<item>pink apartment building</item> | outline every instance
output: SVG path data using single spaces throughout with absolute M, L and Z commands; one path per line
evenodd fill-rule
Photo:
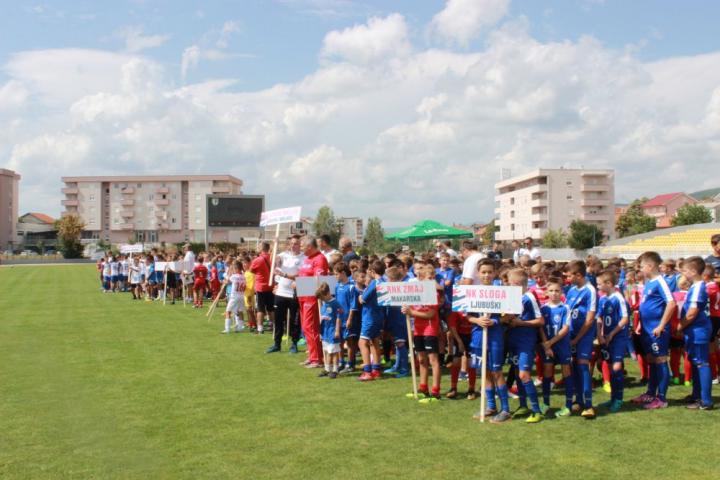
M 206 195 L 242 195 L 243 181 L 230 175 L 168 175 L 163 176 L 95 176 L 63 177 L 64 186 L 63 215 L 74 214 L 79 215 L 85 223 L 84 239 L 100 239 L 112 243 L 124 243 L 130 240 L 147 243 L 177 243 L 186 241 L 201 242 L 205 241 L 206 211 Z M 208 239 L 213 242 L 230 240 L 229 231 L 212 230 Z
M 642 208 L 647 215 L 654 217 L 658 228 L 666 228 L 671 226 L 672 219 L 680 208 L 685 205 L 699 203 L 696 199 L 682 192 L 677 192 L 659 195 L 649 200 L 642 205 Z
M 21 176 L 13 171 L 5 169 L 0 169 L 0 250 L 11 250 L 16 240 L 17 232 L 18 211 L 19 197 L 19 183 Z

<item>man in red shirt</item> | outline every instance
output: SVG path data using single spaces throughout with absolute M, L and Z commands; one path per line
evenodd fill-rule
M 264 333 L 263 324 L 263 320 L 266 314 L 270 322 L 273 323 L 274 301 L 273 289 L 270 283 L 271 260 L 270 251 L 270 244 L 264 241 L 261 246 L 261 252 L 251 263 L 250 270 L 255 276 L 254 286 L 256 297 L 256 312 L 257 332 L 260 334 Z
M 308 368 L 316 368 L 321 367 L 322 357 L 322 346 L 319 329 L 320 323 L 320 317 L 318 307 L 318 299 L 314 296 L 298 297 L 300 310 L 301 325 L 306 339 L 308 358 L 303 364 Z M 303 251 L 305 258 L 298 272 L 298 277 L 308 277 L 324 275 L 328 275 L 329 269 L 328 263 L 325 257 L 318 248 L 317 239 L 305 237 L 302 242 Z

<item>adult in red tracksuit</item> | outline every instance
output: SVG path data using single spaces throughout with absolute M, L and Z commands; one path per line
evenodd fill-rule
M 270 243 L 263 242 L 261 248 L 261 252 L 251 263 L 250 270 L 255 276 L 254 286 L 256 297 L 256 314 L 257 332 L 261 334 L 264 332 L 263 325 L 263 321 L 266 314 L 270 322 L 273 323 L 274 301 L 274 296 L 272 287 L 270 284 L 271 258 L 270 251 Z
M 314 296 L 298 297 L 300 311 L 301 325 L 306 339 L 308 356 L 305 364 L 308 368 L 312 368 L 320 366 L 323 358 L 322 351 L 322 346 L 320 334 L 320 317 L 318 307 L 318 299 Z M 328 275 L 329 269 L 328 263 L 325 257 L 318 248 L 317 240 L 314 238 L 305 238 L 302 243 L 303 251 L 305 258 L 299 269 L 297 276 L 302 277 Z

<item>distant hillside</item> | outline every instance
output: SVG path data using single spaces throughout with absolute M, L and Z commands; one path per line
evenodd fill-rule
M 715 189 L 711 189 L 699 191 L 694 193 L 690 193 L 689 195 L 696 199 L 701 200 L 702 200 L 709 197 L 713 197 L 719 194 L 720 194 L 720 188 L 713 188 Z

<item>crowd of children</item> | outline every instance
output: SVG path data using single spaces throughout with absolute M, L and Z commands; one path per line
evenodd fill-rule
M 684 400 L 688 409 L 713 409 L 711 390 L 718 377 L 717 343 L 720 326 L 720 292 L 716 268 L 699 257 L 663 261 L 656 252 L 645 252 L 630 266 L 620 258 L 604 262 L 594 256 L 564 264 L 523 255 L 516 260 L 481 254 L 473 241 L 465 241 L 458 256 L 454 251 L 430 252 L 420 255 L 404 252 L 348 258 L 334 251 L 323 252 L 337 283 L 333 290 L 324 282 L 315 294 L 320 302 L 318 329 L 322 343 L 322 359 L 320 376 L 334 379 L 355 373 L 359 353 L 361 365 L 357 380 L 366 382 L 389 376 L 407 377 L 414 361 L 419 373 L 419 402 L 426 404 L 440 401 L 443 367 L 450 368 L 450 386 L 444 397 L 457 400 L 459 380 L 467 381 L 467 400 L 477 399 L 477 372 L 486 360 L 486 410 L 475 415 L 489 417 L 494 424 L 523 417 L 529 423 L 538 423 L 549 416 L 552 388 L 562 388 L 565 401 L 554 409 L 556 419 L 577 415 L 587 419 L 596 418 L 598 407 L 617 413 L 623 406 L 628 361 L 637 361 L 644 393 L 630 401 L 649 410 L 667 408 L 667 390 L 672 383 L 693 388 Z M 108 256 L 98 264 L 104 292 L 129 291 L 134 299 L 151 300 L 189 298 L 198 309 L 206 298 L 226 298 L 225 333 L 244 330 L 243 313 L 248 311 L 250 327 L 262 331 L 263 314 L 253 312 L 254 258 L 263 258 L 255 255 L 200 254 L 192 266 L 184 265 L 182 271 L 154 269 L 155 263 L 180 261 L 180 255 L 164 255 L 155 250 L 144 256 Z M 466 314 L 452 311 L 453 286 L 459 284 L 518 286 L 522 289 L 522 314 Z M 375 286 L 382 282 L 429 281 L 436 281 L 438 304 L 388 308 L 379 305 Z M 602 386 L 611 399 L 600 405 L 593 405 L 593 373 L 596 368 L 602 373 Z M 300 323 L 298 319 L 273 318 L 277 325 Z M 487 358 L 482 358 L 483 331 L 487 333 Z M 414 355 L 409 355 L 408 324 L 413 337 Z M 511 412 L 508 400 L 517 396 L 519 407 Z M 281 351 L 277 341 L 268 353 Z M 285 314 L 303 315 L 286 307 Z M 298 248 L 294 258 L 303 260 Z M 281 276 L 280 261 L 274 267 Z

